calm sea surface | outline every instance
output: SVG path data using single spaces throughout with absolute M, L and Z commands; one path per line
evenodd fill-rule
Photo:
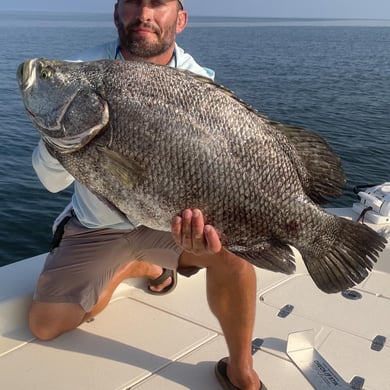
M 231 89 L 240 97 L 274 120 L 300 125 L 315 130 L 326 138 L 342 158 L 348 181 L 345 195 L 331 205 L 348 206 L 355 199 L 351 189 L 358 184 L 390 181 L 390 21 L 297 19 L 206 18 L 193 17 L 188 28 L 179 38 L 179 43 L 202 64 L 216 70 L 218 82 Z M 0 14 L 0 259 L 0 266 L 47 251 L 52 221 L 70 199 L 71 192 L 67 190 L 59 194 L 50 194 L 41 185 L 31 167 L 31 153 L 38 140 L 38 135 L 25 115 L 15 77 L 18 64 L 31 57 L 64 58 L 87 47 L 115 38 L 116 34 L 110 15 L 68 14 L 4 13 Z

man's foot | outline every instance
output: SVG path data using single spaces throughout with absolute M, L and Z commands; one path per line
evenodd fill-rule
M 233 385 L 229 378 L 227 374 L 227 364 L 228 358 L 226 357 L 222 359 L 215 365 L 215 373 L 218 381 L 223 388 L 223 389 L 228 390 L 240 390 L 239 388 Z M 267 390 L 267 389 L 264 384 L 260 383 L 260 387 L 259 390 Z
M 175 288 L 177 284 L 177 273 L 175 270 L 171 270 L 163 268 L 161 274 L 158 278 L 149 280 L 149 284 L 148 289 L 151 294 L 158 295 L 164 295 L 172 292 Z
M 177 282 L 177 274 L 175 270 L 170 270 L 162 268 L 161 266 L 141 261 L 130 261 L 122 266 L 116 273 L 116 277 L 121 280 L 138 277 L 144 277 L 148 279 L 148 292 L 157 295 L 163 295 L 172 292 L 176 286 Z

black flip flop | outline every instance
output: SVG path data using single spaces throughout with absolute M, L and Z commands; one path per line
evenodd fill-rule
M 227 375 L 227 362 L 228 358 L 226 357 L 222 359 L 215 365 L 215 373 L 219 383 L 225 390 L 240 390 L 240 389 L 233 385 L 229 379 Z M 264 384 L 261 383 L 259 390 L 267 390 L 267 389 Z
M 172 292 L 175 288 L 177 284 L 177 274 L 176 270 L 172 270 L 163 268 L 163 271 L 161 275 L 157 278 L 149 281 L 148 292 L 153 295 L 165 295 Z M 171 283 L 160 291 L 152 291 L 149 286 L 157 286 L 161 285 L 164 281 L 168 279 L 170 276 L 172 280 L 172 282 Z

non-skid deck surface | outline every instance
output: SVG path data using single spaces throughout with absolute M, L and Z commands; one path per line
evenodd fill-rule
M 162 297 L 151 296 L 141 289 L 123 283 L 114 300 L 105 311 L 92 322 L 84 324 L 77 330 L 50 342 L 28 341 L 31 337 L 25 328 L 3 334 L 0 340 L 0 388 L 14 390 L 34 389 L 47 390 L 77 389 L 84 390 L 90 389 L 115 390 L 135 388 L 144 390 L 165 389 L 220 389 L 213 372 L 216 361 L 228 353 L 218 323 L 208 310 L 205 295 L 205 272 L 190 279 L 180 278 L 178 287 L 172 294 Z M 390 302 L 388 298 L 360 290 L 363 296 L 362 300 L 349 302 L 340 295 L 326 295 L 318 291 L 306 275 L 300 275 L 287 279 L 281 275 L 258 271 L 259 290 L 257 308 L 257 317 L 254 336 L 263 340 L 262 349 L 253 355 L 256 369 L 269 388 L 274 390 L 295 389 L 304 390 L 313 388 L 286 354 L 288 333 L 313 329 L 316 335 L 316 348 L 347 382 L 358 376 L 366 378 L 366 389 L 390 390 L 390 354 L 389 335 Z M 385 334 L 387 338 L 386 346 L 379 352 L 371 349 L 372 340 L 376 334 Z M 281 308 L 287 304 L 294 306 L 292 313 L 285 318 L 279 315 Z M 384 273 L 374 273 L 372 278 L 377 277 L 383 282 Z
M 43 260 L 42 256 L 0 269 L 0 390 L 90 390 L 123 390 L 127 389 L 148 390 L 168 389 L 219 390 L 219 385 L 214 375 L 214 364 L 228 353 L 219 324 L 207 307 L 205 270 L 188 279 L 180 277 L 175 291 L 165 297 L 147 294 L 143 280 L 129 281 L 121 284 L 108 308 L 92 322 L 83 324 L 79 329 L 49 342 L 40 342 L 33 339 L 27 328 L 27 312 L 32 290 Z M 290 277 L 257 269 L 258 293 L 256 323 L 253 337 L 262 341 L 261 349 L 254 354 L 254 366 L 269 390 L 309 390 L 314 388 L 286 354 L 288 334 L 310 330 L 314 331 L 314 348 L 348 384 L 354 379 L 363 380 L 365 390 L 390 390 L 390 251 L 388 247 L 381 258 L 377 269 L 356 290 L 360 295 L 360 299 L 350 300 L 339 294 L 327 295 L 317 289 L 307 274 L 302 263 L 298 262 L 297 273 Z M 291 314 L 283 315 L 282 309 L 289 304 Z M 383 346 L 373 343 L 377 336 L 384 342 Z M 328 386 L 317 389 L 334 389 Z

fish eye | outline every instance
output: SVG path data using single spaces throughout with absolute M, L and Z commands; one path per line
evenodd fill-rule
M 48 68 L 43 68 L 40 73 L 40 78 L 46 80 L 44 79 L 49 79 L 52 75 L 52 70 Z

